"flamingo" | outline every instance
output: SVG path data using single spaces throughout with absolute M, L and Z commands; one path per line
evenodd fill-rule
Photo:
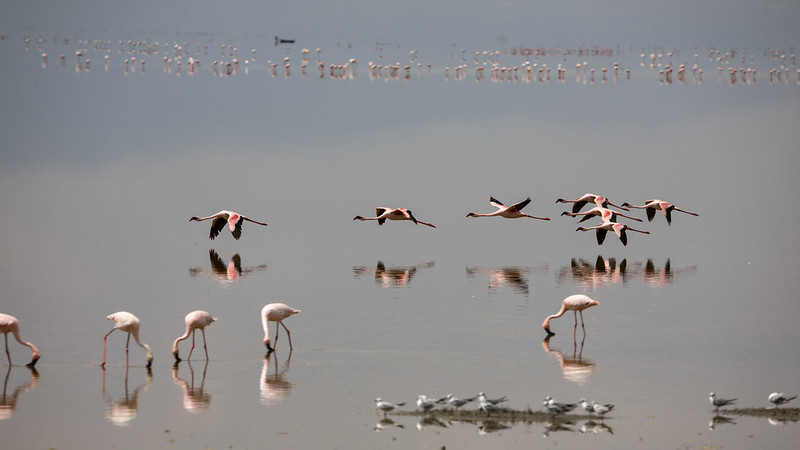
M 596 236 L 598 245 L 602 245 L 608 231 L 614 231 L 620 239 L 623 245 L 627 246 L 627 231 L 633 231 L 645 234 L 651 234 L 647 231 L 639 230 L 632 228 L 627 225 L 615 222 L 604 222 L 601 224 L 589 227 L 578 227 L 575 231 L 585 231 L 596 230 Z
M 683 210 L 668 202 L 656 199 L 645 200 L 645 204 L 641 206 L 633 205 L 627 202 L 622 204 L 623 207 L 626 207 L 646 210 L 648 221 L 652 221 L 657 211 L 659 210 L 663 211 L 669 225 L 671 225 L 671 215 L 672 211 L 676 211 L 695 216 L 699 216 L 699 214 Z
M 642 220 L 637 218 L 621 214 L 601 206 L 596 206 L 585 212 L 572 213 L 566 211 L 562 212 L 562 216 L 566 215 L 572 217 L 579 216 L 583 216 L 583 218 L 579 220 L 579 223 L 589 220 L 593 216 L 600 216 L 603 222 L 616 222 L 618 216 L 627 218 L 635 221 L 642 222 Z
M 531 198 L 529 197 L 525 200 L 509 206 L 504 205 L 503 203 L 493 197 L 490 196 L 490 204 L 498 209 L 496 211 L 486 214 L 473 213 L 473 212 L 468 213 L 466 217 L 492 217 L 497 216 L 512 219 L 526 217 L 542 220 L 550 220 L 549 218 L 532 216 L 521 212 L 521 210 L 531 202 Z
M 542 324 L 543 329 L 550 335 L 555 335 L 550 329 L 549 324 L 550 320 L 557 318 L 563 315 L 568 311 L 573 311 L 575 316 L 574 328 L 577 329 L 577 319 L 578 313 L 580 313 L 581 319 L 581 325 L 585 333 L 584 319 L 583 321 L 582 311 L 588 308 L 599 304 L 600 303 L 583 294 L 577 294 L 566 297 L 563 301 L 561 308 L 558 313 L 548 316 Z
M 599 206 L 606 207 L 611 206 L 624 211 L 630 211 L 623 206 L 624 205 L 618 206 L 612 203 L 605 197 L 595 194 L 587 193 L 582 196 L 573 200 L 569 200 L 561 198 L 557 199 L 555 203 L 574 203 L 572 210 L 573 213 L 577 213 L 588 203 L 593 203 Z
M 114 323 L 114 327 L 104 336 L 103 361 L 100 367 L 104 368 L 106 361 L 106 341 L 109 334 L 118 329 L 128 333 L 125 350 L 126 352 L 126 366 L 128 361 L 128 349 L 131 333 L 137 344 L 146 350 L 147 354 L 147 362 L 146 366 L 148 369 L 151 367 L 153 359 L 153 353 L 148 345 L 140 341 L 139 336 L 140 320 L 134 315 L 128 312 L 120 311 L 107 316 L 107 319 Z
M 224 227 L 227 222 L 234 238 L 237 240 L 241 237 L 243 221 L 245 220 L 264 226 L 268 225 L 265 223 L 259 222 L 235 212 L 226 210 L 223 210 L 215 214 L 207 217 L 199 217 L 195 216 L 190 218 L 189 221 L 196 221 L 200 222 L 205 220 L 214 219 L 211 226 L 209 238 L 212 240 L 216 238 Z
M 25 366 L 33 368 L 41 356 L 41 355 L 35 345 L 29 342 L 23 341 L 20 336 L 19 329 L 19 323 L 16 317 L 6 314 L 0 313 L 0 333 L 3 333 L 5 337 L 5 345 L 9 366 L 10 367 L 12 363 L 11 362 L 10 354 L 8 346 L 8 333 L 11 332 L 16 340 L 22 345 L 29 347 L 32 351 L 32 360 Z
M 376 210 L 376 217 L 366 217 L 359 215 L 352 220 L 359 220 L 363 221 L 368 220 L 377 220 L 379 225 L 383 225 L 386 220 L 410 220 L 417 224 L 422 224 L 433 228 L 437 228 L 433 224 L 420 221 L 415 218 L 410 210 L 403 208 L 396 208 L 378 207 Z
M 195 346 L 195 334 L 197 329 L 200 329 L 204 340 L 204 348 L 207 360 L 209 359 L 207 350 L 205 334 L 204 331 L 205 327 L 213 323 L 217 319 L 211 316 L 208 312 L 202 310 L 198 310 L 189 313 L 185 318 L 186 332 L 175 340 L 173 345 L 172 352 L 177 362 L 181 361 L 179 354 L 178 344 L 179 342 L 188 338 L 190 333 L 192 334 L 192 345 L 187 360 L 191 358 L 191 355 Z
M 273 351 L 275 347 L 270 346 L 270 341 L 268 327 L 268 321 L 276 322 L 284 328 L 288 337 L 290 345 L 290 350 L 293 349 L 290 332 L 283 322 L 283 320 L 295 314 L 300 313 L 300 310 L 290 307 L 283 303 L 272 303 L 264 306 L 261 313 L 262 324 L 265 334 L 264 343 L 268 350 L 269 351 Z M 277 343 L 279 328 L 276 329 L 275 343 Z

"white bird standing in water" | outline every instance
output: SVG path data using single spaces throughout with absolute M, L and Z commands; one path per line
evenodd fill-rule
M 478 398 L 477 396 L 465 399 L 460 398 L 456 397 L 449 393 L 446 398 L 448 404 L 456 408 L 460 408 L 466 404 L 471 402 Z
M 106 318 L 114 323 L 114 327 L 104 336 L 103 359 L 101 366 L 104 368 L 106 361 L 106 345 L 107 337 L 114 331 L 118 329 L 128 333 L 125 349 L 126 355 L 126 366 L 128 363 L 128 350 L 131 334 L 132 334 L 137 344 L 146 350 L 147 354 L 147 362 L 146 367 L 150 369 L 153 359 L 153 353 L 148 345 L 140 341 L 139 337 L 140 321 L 136 316 L 128 312 L 120 311 L 107 316 Z
M 526 217 L 542 220 L 550 220 L 549 218 L 532 216 L 521 212 L 521 210 L 531 202 L 531 198 L 529 197 L 525 200 L 509 206 L 504 205 L 503 203 L 493 197 L 490 197 L 490 204 L 498 209 L 495 212 L 484 214 L 476 213 L 472 212 L 468 213 L 466 217 L 501 217 L 511 219 Z
M 798 397 L 797 396 L 787 397 L 782 393 L 775 392 L 770 394 L 768 398 L 770 402 L 776 405 L 775 408 L 776 409 L 781 405 L 786 403 Z
M 224 210 L 213 215 L 205 217 L 199 217 L 195 216 L 190 218 L 189 221 L 203 221 L 213 219 L 209 237 L 212 240 L 216 238 L 227 223 L 234 238 L 237 240 L 241 237 L 243 221 L 249 221 L 264 226 L 268 225 L 265 223 L 259 222 L 232 211 Z
M 384 415 L 398 407 L 401 407 L 405 405 L 405 402 L 397 403 L 395 404 L 385 401 L 380 397 L 375 400 L 377 408 L 384 412 Z
M 715 406 L 715 410 L 717 410 L 721 407 L 729 405 L 734 403 L 738 399 L 727 399 L 717 398 L 715 393 L 711 392 L 709 395 L 709 400 L 711 404 Z
M 300 310 L 288 306 L 282 303 L 272 303 L 264 306 L 261 313 L 262 324 L 265 335 L 264 339 L 264 343 L 268 350 L 270 351 L 274 350 L 274 347 L 270 345 L 270 340 L 268 328 L 268 322 L 276 322 L 285 329 L 290 345 L 290 350 L 293 349 L 290 332 L 283 322 L 283 320 L 295 314 L 300 313 Z M 275 345 L 277 342 L 279 329 L 276 324 L 276 328 Z
M 575 316 L 574 328 L 577 329 L 577 319 L 578 313 L 580 313 L 581 319 L 581 327 L 585 329 L 582 313 L 582 311 L 588 308 L 599 304 L 598 302 L 583 294 L 576 294 L 567 297 L 562 302 L 561 309 L 555 314 L 548 316 L 543 323 L 542 326 L 549 336 L 550 335 L 556 334 L 551 331 L 549 326 L 550 320 L 560 317 L 568 311 L 573 311 Z
M 19 323 L 16 317 L 6 314 L 0 314 L 0 333 L 3 333 L 5 337 L 5 347 L 9 366 L 12 366 L 8 344 L 8 333 L 10 332 L 19 343 L 30 348 L 32 352 L 32 360 L 25 366 L 34 367 L 41 356 L 37 348 L 34 344 L 22 340 L 19 331 Z
M 411 211 L 405 208 L 396 208 L 378 207 L 376 210 L 376 217 L 367 217 L 359 215 L 352 220 L 359 220 L 363 221 L 370 220 L 376 220 L 379 225 L 383 225 L 386 220 L 409 220 L 416 224 L 422 224 L 433 228 L 437 228 L 433 224 L 417 220 L 413 215 Z
M 204 331 L 205 327 L 218 320 L 210 315 L 207 311 L 198 310 L 189 313 L 185 318 L 186 332 L 175 340 L 173 345 L 172 352 L 177 362 L 181 361 L 178 346 L 179 342 L 188 338 L 191 332 L 192 338 L 192 345 L 187 359 L 190 359 L 195 345 L 195 338 L 196 330 L 200 328 L 203 338 L 204 348 L 207 360 L 209 359 Z

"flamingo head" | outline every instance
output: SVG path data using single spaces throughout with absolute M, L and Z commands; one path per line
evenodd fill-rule
M 568 201 L 564 200 L 566 199 L 560 198 L 558 199 L 557 199 L 555 203 L 565 203 Z
M 31 361 L 27 364 L 25 365 L 28 367 L 33 368 L 41 357 L 41 355 L 38 351 L 34 351 L 32 355 L 32 357 Z
M 633 206 L 630 203 L 626 202 L 623 203 L 619 206 L 623 208 L 629 207 Z
M 475 213 L 473 212 L 471 212 L 467 214 L 466 217 L 474 217 L 475 215 Z
M 195 216 L 192 217 L 188 220 L 191 221 L 195 221 L 199 220 L 199 217 Z
M 149 370 L 151 368 L 154 356 L 152 351 L 149 346 L 145 344 L 144 346 L 147 352 L 147 362 L 146 366 Z
M 274 349 L 270 344 L 270 340 L 267 336 L 263 341 L 266 347 L 269 352 L 273 351 Z
M 359 215 L 353 218 L 355 219 L 352 220 L 362 220 L 363 222 L 364 218 L 364 217 Z

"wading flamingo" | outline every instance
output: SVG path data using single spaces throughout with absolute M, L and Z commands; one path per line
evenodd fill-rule
M 233 236 L 236 240 L 240 239 L 242 232 L 242 225 L 245 220 L 264 226 L 268 224 L 253 220 L 245 216 L 232 211 L 224 210 L 207 217 L 191 217 L 188 221 L 196 221 L 200 222 L 205 220 L 214 219 L 211 226 L 209 238 L 212 240 L 216 238 L 224 227 L 226 223 L 228 224 Z
M 486 214 L 473 213 L 473 212 L 468 213 L 466 217 L 492 217 L 497 216 L 512 219 L 526 217 L 542 220 L 550 220 L 549 218 L 532 216 L 521 212 L 521 210 L 531 202 L 531 198 L 529 197 L 525 200 L 515 204 L 507 206 L 495 198 L 490 196 L 490 204 L 498 209 L 496 211 Z
M 218 320 L 210 315 L 207 311 L 198 310 L 189 313 L 185 318 L 186 332 L 175 340 L 173 345 L 172 352 L 177 362 L 181 361 L 179 354 L 178 343 L 183 340 L 187 339 L 191 332 L 192 338 L 192 345 L 187 360 L 191 358 L 192 353 L 195 346 L 195 338 L 196 330 L 200 329 L 203 337 L 206 360 L 209 359 L 207 350 L 205 334 L 204 331 L 205 327 Z
M 17 318 L 13 316 L 5 314 L 0 314 L 0 333 L 5 334 L 5 347 L 9 366 L 12 366 L 8 344 L 8 332 L 12 333 L 15 339 L 22 345 L 29 347 L 32 352 L 32 360 L 25 366 L 34 367 L 38 360 L 40 359 L 41 355 L 35 345 L 29 342 L 23 341 L 20 336 L 19 329 L 19 323 Z
M 579 223 L 589 220 L 593 216 L 600 216 L 603 222 L 616 222 L 618 216 L 627 218 L 635 221 L 642 222 L 642 220 L 637 218 L 621 214 L 601 206 L 596 206 L 585 212 L 571 213 L 566 211 L 562 212 L 562 216 L 566 215 L 572 217 L 579 216 L 583 216 L 579 221 Z
M 596 230 L 596 236 L 598 245 L 602 245 L 608 231 L 614 231 L 624 245 L 627 246 L 627 231 L 633 231 L 645 234 L 650 234 L 649 232 L 635 229 L 624 224 L 613 222 L 604 222 L 601 224 L 589 227 L 578 227 L 575 231 L 585 231 Z
M 265 334 L 264 343 L 268 350 L 269 351 L 273 351 L 275 347 L 271 346 L 268 328 L 268 322 L 276 322 L 284 328 L 288 337 L 290 345 L 290 350 L 293 349 L 290 332 L 287 327 L 283 324 L 283 320 L 295 314 L 300 313 L 300 310 L 295 309 L 282 303 L 272 303 L 264 306 L 261 313 L 262 324 Z M 276 325 L 275 345 L 277 342 L 279 329 Z
M 633 205 L 627 202 L 622 204 L 623 207 L 626 207 L 638 209 L 645 209 L 647 215 L 648 221 L 652 221 L 657 211 L 660 210 L 664 212 L 667 221 L 671 226 L 671 215 L 672 211 L 676 211 L 695 216 L 699 216 L 699 214 L 683 210 L 668 202 L 657 199 L 649 199 L 651 200 L 646 200 L 644 205 L 640 206 Z
M 410 220 L 416 224 L 421 224 L 436 228 L 434 224 L 419 221 L 415 218 L 410 210 L 403 208 L 396 208 L 378 207 L 376 210 L 376 217 L 366 217 L 359 215 L 352 220 L 359 220 L 363 221 L 368 220 L 377 220 L 379 225 L 383 225 L 386 220 Z
M 577 213 L 588 203 L 593 203 L 598 206 L 606 207 L 611 206 L 624 211 L 630 211 L 623 206 L 618 206 L 612 203 L 605 197 L 589 193 L 587 193 L 582 196 L 573 200 L 569 200 L 561 198 L 557 199 L 555 203 L 574 203 L 572 210 L 572 213 Z
M 128 350 L 131 334 L 132 334 L 137 344 L 146 350 L 147 354 L 147 362 L 146 367 L 150 369 L 153 359 L 153 354 L 149 346 L 143 343 L 139 339 L 140 320 L 134 315 L 128 312 L 120 311 L 107 316 L 107 319 L 114 323 L 114 327 L 104 336 L 103 359 L 101 367 L 104 368 L 106 361 L 106 343 L 108 335 L 118 329 L 128 333 L 125 349 L 126 355 L 126 366 L 128 363 Z
M 588 308 L 599 304 L 598 302 L 583 294 L 576 294 L 567 297 L 563 300 L 561 308 L 558 313 L 548 316 L 542 324 L 543 329 L 550 335 L 554 335 L 549 326 L 550 320 L 557 318 L 563 315 L 568 311 L 573 311 L 575 316 L 574 329 L 577 329 L 577 319 L 578 313 L 580 313 L 581 319 L 581 325 L 585 333 L 585 328 L 582 313 L 582 311 Z

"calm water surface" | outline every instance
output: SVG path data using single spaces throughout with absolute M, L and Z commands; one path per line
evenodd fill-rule
M 13 342 L 5 381 L 0 432 L 7 448 L 259 448 L 578 447 L 609 448 L 795 448 L 798 424 L 735 416 L 711 429 L 710 390 L 745 407 L 766 407 L 769 392 L 799 393 L 800 305 L 795 289 L 800 250 L 797 235 L 800 161 L 800 97 L 795 64 L 787 57 L 790 78 L 771 82 L 769 72 L 781 65 L 764 48 L 747 49 L 746 67 L 757 68 L 757 82 L 731 82 L 726 68 L 720 76 L 713 48 L 611 48 L 611 56 L 519 55 L 508 46 L 477 48 L 412 48 L 399 43 L 309 43 L 307 75 L 301 75 L 301 44 L 274 46 L 270 37 L 161 36 L 157 53 L 147 55 L 109 35 L 108 50 L 48 39 L 43 49 L 15 34 L 0 43 L 0 56 L 19 62 L 0 76 L 6 101 L 1 111 L 0 218 L 0 310 L 20 318 L 22 337 L 35 343 L 44 354 L 35 372 L 24 367 L 30 352 Z M 617 405 L 602 426 L 579 420 L 559 430 L 546 423 L 461 423 L 377 414 L 374 398 L 413 404 L 417 394 L 470 396 L 480 392 L 510 398 L 509 407 L 539 409 L 545 395 L 571 402 L 583 397 Z M 662 198 L 701 216 L 675 214 L 669 227 L 662 215 L 634 226 L 652 234 L 631 233 L 627 247 L 611 234 L 600 247 L 553 201 L 598 192 L 618 203 Z M 197 358 L 172 367 L 171 342 L 183 332 L 183 316 L 194 309 L 206 309 L 219 319 L 207 331 L 210 362 Z M 142 321 L 141 337 L 156 353 L 151 373 L 144 369 L 144 350 L 132 345 L 126 369 L 123 333 L 110 334 L 107 370 L 101 370 L 102 336 L 112 328 L 105 316 L 120 309 L 135 313 Z M 265 358 L 259 312 L 263 305 L 278 300 L 303 311 L 285 322 L 292 332 L 294 352 L 282 333 L 276 352 Z M 573 337 L 569 314 L 551 323 L 556 335 L 546 342 L 540 323 L 573 293 L 586 293 L 601 303 L 585 313 L 586 331 Z M 269 223 L 267 229 L 247 223 L 238 242 L 226 230 L 214 241 L 207 240 L 209 224 L 187 220 L 228 208 Z M 552 221 L 465 218 L 466 212 L 491 212 L 490 194 L 509 204 L 532 197 L 526 212 Z M 355 215 L 371 215 L 376 206 L 403 206 L 437 227 L 352 221 Z M 688 64 L 684 81 L 659 79 L 667 57 L 653 63 L 639 54 L 674 50 L 673 66 Z M 493 81 L 483 51 L 495 51 L 499 66 L 518 67 L 517 80 Z M 212 61 L 233 61 L 225 44 L 238 47 L 239 73 L 214 76 Z M 357 58 L 355 77 L 332 79 L 327 64 L 342 64 Z M 369 76 L 368 61 L 402 65 L 397 75 Z M 178 41 L 188 48 L 168 74 L 162 60 Z M 125 75 L 124 59 L 135 57 L 147 65 Z M 76 48 L 84 48 L 91 65 L 77 68 Z M 187 73 L 189 55 L 202 61 L 197 74 Z M 575 65 L 584 61 L 595 73 L 576 74 Z M 483 81 L 476 81 L 475 58 L 485 70 Z M 702 83 L 691 70 L 695 62 L 705 71 Z M 327 68 L 319 77 L 317 45 Z M 559 63 L 567 69 L 564 81 L 556 79 Z M 537 65 L 526 81 L 525 60 Z M 617 80 L 611 74 L 616 61 L 623 67 Z M 266 61 L 280 62 L 273 77 Z M 283 57 L 292 64 L 287 78 Z

